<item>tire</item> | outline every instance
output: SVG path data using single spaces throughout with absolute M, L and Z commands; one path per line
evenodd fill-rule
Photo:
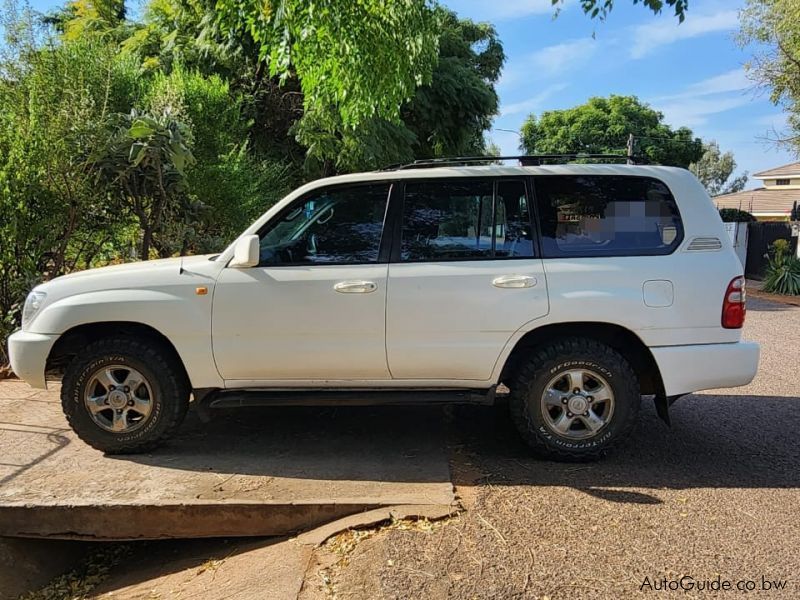
M 630 434 L 637 421 L 641 400 L 638 378 L 625 358 L 605 344 L 587 338 L 566 338 L 536 349 L 529 359 L 520 364 L 512 383 L 509 405 L 512 420 L 523 438 L 537 456 L 549 459 L 568 462 L 578 462 L 598 459 Z
M 173 356 L 154 341 L 131 337 L 111 337 L 92 342 L 68 365 L 62 381 L 61 399 L 63 410 L 68 422 L 79 438 L 94 448 L 109 454 L 128 454 L 146 452 L 156 447 L 173 434 L 185 417 L 189 402 L 190 388 L 182 367 Z

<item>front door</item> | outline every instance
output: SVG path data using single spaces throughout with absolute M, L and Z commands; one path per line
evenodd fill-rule
M 541 259 L 537 256 L 531 208 L 525 179 L 454 179 L 409 181 L 404 186 L 402 217 L 399 240 L 395 244 L 389 271 L 389 294 L 387 304 L 387 354 L 392 377 L 398 379 L 488 380 L 505 345 L 516 331 L 524 325 L 547 314 L 549 309 L 546 283 Z
M 257 268 L 223 268 L 214 293 L 212 323 L 214 358 L 225 381 L 296 381 L 313 385 L 332 380 L 380 380 L 389 378 L 385 349 L 385 306 L 387 285 L 387 264 L 379 262 L 379 251 L 390 186 L 386 183 L 340 186 L 315 191 L 297 200 L 271 220 L 260 234 L 261 261 Z

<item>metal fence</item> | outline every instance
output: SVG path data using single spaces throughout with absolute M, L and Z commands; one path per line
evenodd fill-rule
M 767 266 L 770 247 L 773 242 L 779 239 L 785 239 L 790 242 L 793 254 L 795 252 L 798 238 L 791 236 L 791 225 L 787 222 L 750 222 L 748 226 L 748 236 L 747 257 L 745 271 L 747 277 L 761 279 Z

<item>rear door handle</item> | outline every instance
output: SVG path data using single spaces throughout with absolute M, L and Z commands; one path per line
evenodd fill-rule
M 529 288 L 534 286 L 537 284 L 537 280 L 534 276 L 520 275 L 503 275 L 505 276 L 500 276 L 493 279 L 492 283 L 495 287 L 502 288 Z
M 373 292 L 377 289 L 377 285 L 373 281 L 357 280 L 352 281 L 345 281 L 339 282 L 334 285 L 334 291 L 342 293 L 369 293 Z

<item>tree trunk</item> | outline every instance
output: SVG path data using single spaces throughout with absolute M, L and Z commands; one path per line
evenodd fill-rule
M 152 241 L 152 228 L 148 225 L 143 225 L 143 235 L 141 249 L 141 260 L 149 260 L 149 254 Z

